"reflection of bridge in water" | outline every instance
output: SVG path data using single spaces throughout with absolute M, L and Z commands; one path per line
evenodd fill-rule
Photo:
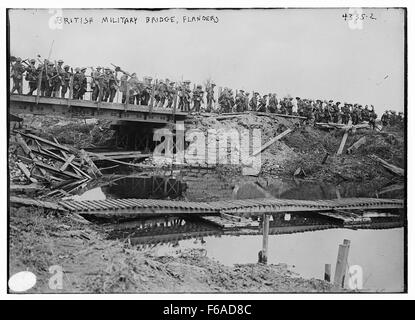
M 164 243 L 169 243 L 176 245 L 178 241 L 186 239 L 201 238 L 208 236 L 217 236 L 223 234 L 223 231 L 219 228 L 211 224 L 201 221 L 194 221 L 182 218 L 183 217 L 164 217 L 162 218 L 125 222 L 118 224 L 105 226 L 110 230 L 109 235 L 109 239 L 128 239 L 131 244 L 138 245 L 150 245 Z
M 134 245 L 138 245 L 143 248 L 163 244 L 167 244 L 174 247 L 179 245 L 179 241 L 191 239 L 194 239 L 204 243 L 204 237 L 220 237 L 224 235 L 237 236 L 247 235 L 256 236 L 262 235 L 262 226 L 261 222 L 257 227 L 246 227 L 224 228 L 204 220 L 167 216 L 157 218 L 132 221 L 115 224 L 106 224 L 105 228 L 108 232 L 110 239 L 118 239 L 127 240 Z M 335 228 L 345 227 L 329 219 L 322 218 L 317 215 L 311 217 L 300 214 L 291 215 L 290 220 L 283 215 L 273 215 L 273 219 L 269 224 L 269 235 L 289 234 L 306 232 L 310 232 Z M 400 227 L 404 226 L 402 221 L 398 216 L 394 219 L 386 219 L 378 218 L 372 219 L 371 224 L 355 226 L 356 229 L 378 229 Z

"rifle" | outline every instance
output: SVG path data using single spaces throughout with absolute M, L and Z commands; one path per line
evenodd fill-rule
M 117 72 L 121 72 L 125 74 L 130 77 L 132 77 L 131 74 L 130 74 L 127 72 L 123 70 L 118 66 L 115 65 L 111 63 L 111 65 L 115 67 L 115 71 Z

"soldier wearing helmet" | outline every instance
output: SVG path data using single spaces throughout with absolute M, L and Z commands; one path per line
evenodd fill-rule
M 200 113 L 201 104 L 202 104 L 204 100 L 203 99 L 204 92 L 201 85 L 197 85 L 197 86 L 193 91 L 193 109 L 191 109 L 195 112 Z
M 28 81 L 29 87 L 29 91 L 28 95 L 33 95 L 33 92 L 37 89 L 38 83 L 38 72 L 35 65 L 36 60 L 34 59 L 30 59 L 29 62 L 30 63 L 26 68 L 26 73 L 25 80 Z
M 215 83 L 208 83 L 205 88 L 206 94 L 207 103 L 206 108 L 206 112 L 212 112 L 213 110 L 213 105 L 216 101 L 214 97 L 214 87 L 216 86 Z
M 72 74 L 70 71 L 70 67 L 69 65 L 65 65 L 63 68 L 62 79 L 61 98 L 65 98 L 66 93 L 69 87 L 70 87 L 70 83 L 72 75 Z
M 152 89 L 153 88 L 152 81 L 152 77 L 146 76 L 143 79 L 143 83 L 141 92 L 140 97 L 141 102 L 140 100 L 141 105 L 148 105 L 150 100 Z
M 25 68 L 22 62 L 21 58 L 17 57 L 15 61 L 11 66 L 11 77 L 13 81 L 13 87 L 10 93 L 14 93 L 16 90 L 18 94 L 22 94 L 22 87 L 23 73 L 25 72 Z

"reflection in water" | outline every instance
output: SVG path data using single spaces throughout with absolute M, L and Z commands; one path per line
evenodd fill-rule
M 331 229 L 319 231 L 278 235 L 269 236 L 269 252 L 268 263 L 272 264 L 285 263 L 293 267 L 294 271 L 306 278 L 312 278 L 323 279 L 324 265 L 330 262 L 333 276 L 336 263 L 338 248 L 345 238 L 352 241 L 349 256 L 349 266 L 358 265 L 362 267 L 363 273 L 363 290 L 393 292 L 402 292 L 404 283 L 404 271 L 403 228 L 382 230 L 363 230 Z M 257 263 L 257 254 L 261 247 L 262 236 L 258 235 L 229 236 L 225 235 L 219 238 L 206 237 L 203 245 L 199 243 L 195 244 L 190 240 L 179 241 L 180 248 L 184 249 L 193 248 L 204 248 L 207 252 L 207 256 L 229 266 L 242 263 Z M 171 252 L 171 247 L 160 245 L 154 253 L 161 255 Z
M 143 219 L 106 226 L 110 239 L 127 239 L 131 244 L 142 245 L 168 243 L 174 246 L 179 240 L 194 238 L 196 239 L 211 235 L 222 235 L 222 230 L 211 224 L 200 220 L 196 221 L 179 217 L 167 216 L 169 217 L 164 217 L 149 219 Z
M 85 189 L 78 191 L 78 195 L 83 195 L 82 200 L 100 200 L 102 195 L 87 192 L 92 189 L 100 189 L 109 198 L 132 198 L 173 199 L 185 199 L 191 201 L 210 201 L 234 199 L 261 198 L 273 198 L 311 200 L 331 199 L 353 197 L 371 197 L 404 198 L 404 190 L 393 188 L 377 190 L 374 186 L 354 183 L 344 183 L 336 185 L 313 181 L 306 181 L 294 179 L 264 178 L 237 176 L 232 178 L 224 177 L 217 172 L 205 170 L 195 172 L 189 170 L 171 173 L 165 172 L 154 175 L 150 173 L 146 175 L 114 176 L 106 176 L 87 185 Z
M 322 279 L 325 263 L 331 263 L 333 276 L 336 262 L 338 246 L 345 239 L 351 240 L 351 247 L 349 259 L 349 265 L 358 265 L 363 268 L 364 276 L 363 282 L 365 290 L 388 291 L 402 291 L 403 281 L 403 228 L 380 230 L 356 230 L 342 229 L 336 224 L 316 215 L 306 214 L 279 214 L 272 216 L 270 224 L 269 253 L 268 262 L 275 264 L 283 262 L 296 267 L 292 268 L 303 277 Z M 207 251 L 207 256 L 227 265 L 243 263 L 257 263 L 258 252 L 261 248 L 262 237 L 260 228 L 222 229 L 204 221 L 179 217 L 161 217 L 153 219 L 137 220 L 111 225 L 105 225 L 110 239 L 123 239 L 143 250 L 151 250 L 155 255 L 173 254 L 186 249 L 203 249 Z
M 302 214 L 273 214 L 270 224 L 269 255 L 268 263 L 285 263 L 295 266 L 294 270 L 304 277 L 323 278 L 324 264 L 331 263 L 333 276 L 336 262 L 338 246 L 345 239 L 351 240 L 350 265 L 361 265 L 364 273 L 364 288 L 368 290 L 385 291 L 401 291 L 403 284 L 403 255 L 404 249 L 403 228 L 380 230 L 361 230 L 340 229 L 338 222 L 312 213 Z M 224 178 L 217 171 L 202 172 L 183 171 L 171 175 L 107 177 L 91 186 L 77 197 L 82 200 L 98 200 L 104 198 L 141 198 L 164 199 L 185 199 L 191 201 L 207 201 L 254 198 L 268 198 L 272 197 L 291 199 L 333 199 L 341 197 L 377 197 L 377 191 L 366 186 L 353 183 L 345 183 L 337 186 L 323 183 L 271 178 L 267 179 L 251 177 Z M 180 217 L 158 217 L 154 219 L 137 220 L 114 224 L 105 224 L 110 239 L 123 239 L 143 250 L 150 250 L 159 255 L 189 248 L 201 248 L 206 250 L 208 256 L 228 265 L 239 263 L 256 263 L 262 240 L 260 229 L 250 228 L 229 230 L 220 228 L 205 221 Z M 391 221 L 398 225 L 403 225 L 401 219 L 381 218 L 372 218 L 383 227 L 391 227 Z M 401 190 L 392 190 L 398 198 L 402 198 Z M 389 191 L 378 196 L 392 197 Z

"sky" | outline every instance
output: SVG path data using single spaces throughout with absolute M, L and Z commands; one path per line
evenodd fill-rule
M 350 103 L 373 104 L 379 114 L 388 109 L 404 111 L 404 12 L 399 9 L 364 9 L 365 16 L 360 29 L 352 28 L 343 16 L 349 9 L 295 9 L 191 10 L 180 9 L 156 11 L 140 10 L 63 10 L 62 14 L 54 10 L 13 10 L 9 11 L 10 35 L 10 54 L 24 58 L 34 57 L 38 54 L 52 60 L 62 59 L 71 66 L 104 66 L 119 65 L 124 70 L 137 73 L 140 77 L 149 76 L 174 80 L 190 80 L 194 83 L 201 84 L 211 78 L 218 86 L 259 92 L 263 94 L 276 92 L 279 98 L 288 95 L 296 97 L 331 100 Z M 136 23 L 111 23 L 101 19 L 121 21 L 120 17 L 127 17 Z M 146 18 L 161 18 L 169 18 L 167 22 L 146 22 Z M 212 17 L 201 21 L 189 22 L 192 18 L 197 16 Z M 74 18 L 83 18 L 83 22 L 93 20 L 89 23 L 76 23 Z M 59 23 L 66 18 L 66 23 Z

